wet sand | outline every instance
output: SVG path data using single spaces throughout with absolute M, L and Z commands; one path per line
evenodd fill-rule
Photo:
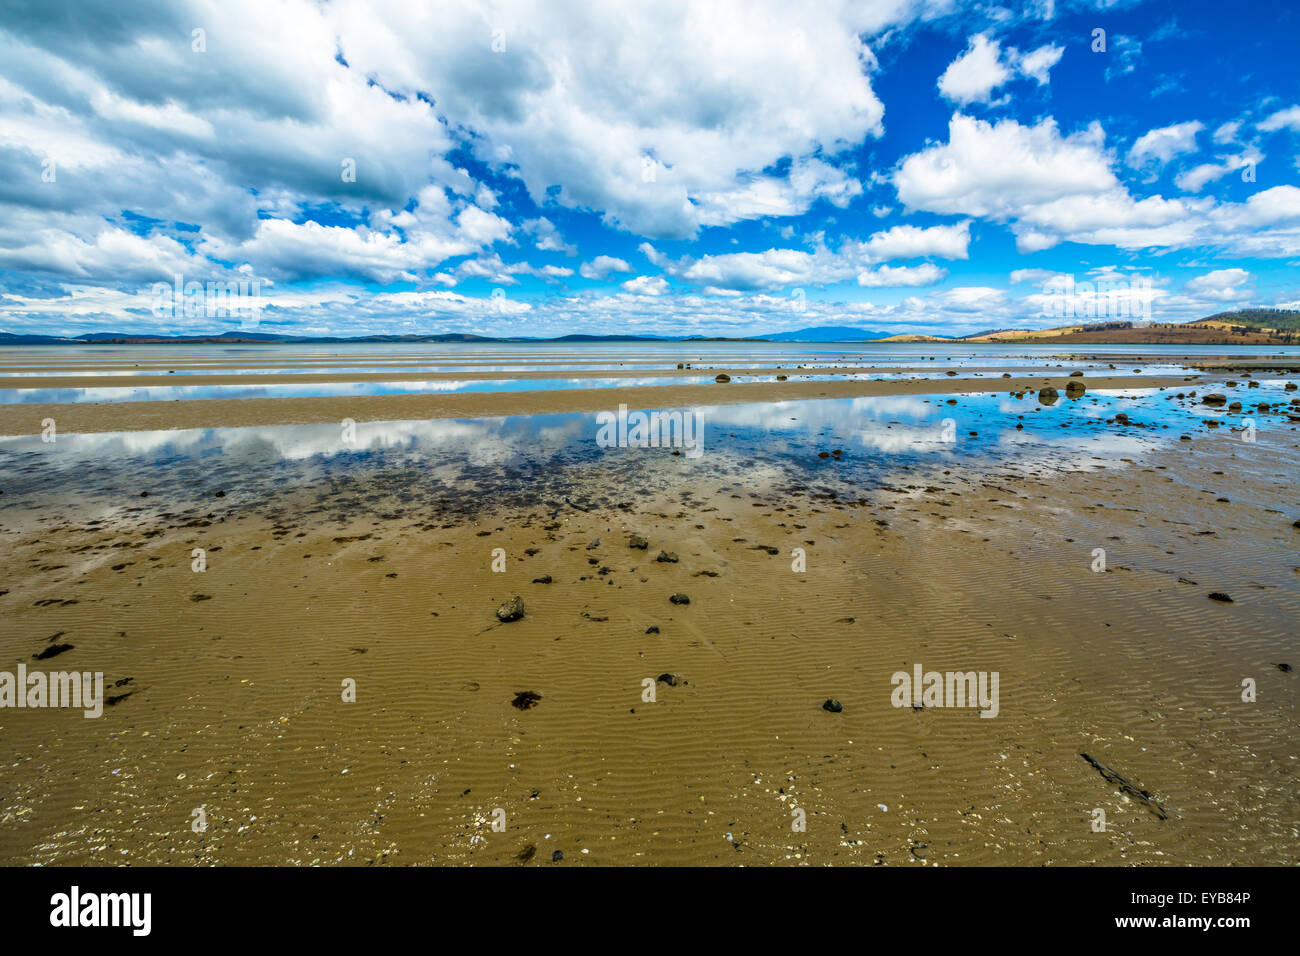
M 115 482 L 118 465 L 87 466 L 81 495 L 41 498 L 40 482 L 14 467 L 0 489 L 5 666 L 100 669 L 120 699 L 95 721 L 70 711 L 0 710 L 0 859 L 7 863 L 667 865 L 1291 864 L 1300 862 L 1296 679 L 1300 584 L 1295 473 L 1300 435 L 1285 414 L 1259 415 L 1266 439 L 1248 447 L 1223 428 L 1146 444 L 1124 456 L 1075 453 L 981 461 L 819 458 L 836 436 L 778 455 L 754 456 L 721 444 L 695 462 L 664 449 L 624 449 L 562 468 L 515 473 L 465 460 L 454 477 L 437 462 L 320 470 L 280 483 L 219 462 L 179 488 Z M 61 431 L 317 421 L 439 407 L 448 396 L 369 399 L 204 401 L 59 408 Z M 1012 379 L 706 385 L 707 402 L 1008 391 L 1067 381 L 1050 369 Z M 923 668 L 1000 673 L 999 712 L 892 706 L 892 673 Z M 605 410 L 621 400 L 612 391 L 452 397 L 449 415 Z M 1127 795 L 1079 755 L 1085 752 L 1154 797 Z M 495 609 L 519 594 L 524 618 L 501 624 Z M 635 389 L 634 407 L 665 405 L 654 386 Z M 60 642 L 74 646 L 40 665 L 31 656 Z M 1294 392 L 1251 390 L 1281 409 Z M 192 549 L 207 549 L 207 571 L 191 571 Z M 1242 702 L 1242 679 L 1257 681 L 1258 700 Z M 1107 549 L 1107 570 L 1093 572 L 1094 548 Z M 807 571 L 792 570 L 793 548 L 805 549 Z M 189 826 L 201 806 L 210 827 L 200 834 Z M 806 811 L 807 831 L 792 831 L 793 809 Z M 356 703 L 340 699 L 345 679 L 356 681 Z M 1093 832 L 1094 809 L 1106 810 L 1107 831 Z

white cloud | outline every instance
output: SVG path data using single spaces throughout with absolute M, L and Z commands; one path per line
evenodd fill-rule
M 589 262 L 580 266 L 579 273 L 583 278 L 595 280 L 603 280 L 612 272 L 626 273 L 633 271 L 631 266 L 622 259 L 606 255 L 599 255 Z
M 1048 270 L 1034 268 L 1013 270 L 1009 275 L 1009 281 L 1013 284 L 1028 283 L 1038 285 L 1042 285 L 1051 280 L 1058 278 L 1064 274 Z
M 1241 298 L 1244 292 L 1243 287 L 1253 279 L 1247 270 L 1239 268 L 1229 268 L 1212 271 L 1187 281 L 1184 286 L 1185 292 L 1196 297 L 1227 301 Z
M 974 102 L 986 102 L 996 88 L 1009 80 L 1012 74 L 1010 69 L 1002 63 L 1000 43 L 984 34 L 978 34 L 969 38 L 968 48 L 948 66 L 940 77 L 937 84 L 939 91 L 945 98 L 962 105 Z
M 993 124 L 957 113 L 950 119 L 948 143 L 933 145 L 907 157 L 892 176 L 900 199 L 908 208 L 950 214 L 997 218 L 1014 215 L 1030 205 L 1074 195 L 1092 195 L 1118 186 L 1102 148 L 1104 136 L 1098 123 L 1073 135 L 1062 137 L 1054 120 L 1048 117 L 1035 126 L 1023 126 L 1010 118 Z
M 1050 70 L 1060 61 L 1064 52 L 1064 47 L 1047 45 L 1038 48 L 1024 55 L 1018 60 L 1017 65 L 1021 73 L 1037 81 L 1041 86 L 1048 83 Z
M 1259 163 L 1265 158 L 1263 154 L 1253 150 L 1236 157 L 1221 157 L 1222 163 L 1207 163 L 1198 165 L 1179 174 L 1175 179 L 1176 185 L 1185 192 L 1197 193 L 1208 183 L 1219 179 L 1228 174 Z
M 1242 125 L 1241 121 L 1231 121 L 1223 124 L 1216 129 L 1213 134 L 1213 141 L 1218 144 L 1222 145 L 1230 143 L 1236 140 Z
M 796 249 L 770 249 L 763 252 L 726 253 L 662 264 L 671 274 L 690 284 L 717 288 L 755 290 L 807 285 L 824 285 L 857 278 L 863 284 L 928 284 L 936 280 L 936 266 L 871 271 L 868 267 L 887 261 L 927 257 L 964 259 L 968 257 L 970 221 L 958 223 L 925 227 L 901 225 L 874 234 L 864 241 L 846 241 L 836 252 L 819 243 L 810 252 Z M 872 282 L 871 276 L 889 277 L 892 282 Z
M 1300 104 L 1277 111 L 1256 125 L 1259 130 L 1266 132 L 1273 132 L 1284 128 L 1296 132 L 1300 132 Z
M 669 283 L 660 276 L 640 276 L 621 284 L 621 288 L 627 292 L 640 295 L 659 296 L 669 291 Z
M 857 281 L 859 286 L 868 287 L 900 287 L 933 285 L 943 279 L 947 274 L 947 270 L 929 263 L 916 266 L 902 266 L 898 267 L 882 266 L 858 274 Z
M 874 262 L 930 256 L 948 259 L 968 259 L 970 236 L 970 221 L 966 220 L 958 223 L 928 227 L 920 227 L 904 224 L 873 234 L 866 241 L 856 245 L 856 249 L 865 260 Z
M 1225 228 L 1224 221 L 1235 216 L 1230 206 L 1216 207 L 1211 199 L 1149 197 L 1134 198 L 1113 174 L 1100 125 L 1063 137 L 1051 117 L 1029 127 L 1010 119 L 993 124 L 956 114 L 950 122 L 949 142 L 930 146 L 904 159 L 892 177 L 900 198 L 911 209 L 976 216 L 1010 223 L 1021 252 L 1035 252 L 1068 241 L 1133 249 L 1203 245 L 1232 250 L 1274 249 L 1266 255 L 1283 255 L 1292 244 L 1289 233 L 1279 232 L 1272 239 L 1246 236 L 1255 227 Z M 1253 211 L 1262 193 L 1247 201 Z
M 843 202 L 855 185 L 833 162 L 834 157 L 882 131 L 883 108 L 868 79 L 875 60 L 860 37 L 920 14 L 919 6 L 888 1 L 802 5 L 766 0 L 742 4 L 655 0 L 583 7 L 564 17 L 548 5 L 520 4 L 494 9 L 466 0 L 413 7 L 390 0 L 342 0 L 325 8 L 353 70 L 403 94 L 434 90 L 439 110 L 453 126 L 474 129 L 477 157 L 498 166 L 510 162 L 535 201 L 600 211 L 606 223 L 652 238 L 685 238 L 703 227 L 760 216 L 797 214 L 821 197 Z M 794 159 L 789 176 L 762 174 L 786 157 Z M 500 31 L 501 51 L 492 51 L 493 30 Z
M 771 249 L 761 253 L 738 253 L 706 256 L 679 269 L 679 276 L 692 284 L 744 289 L 774 288 L 811 282 L 817 270 L 818 260 L 814 255 L 800 250 Z
M 536 248 L 541 251 L 560 252 L 571 256 L 577 254 L 577 246 L 565 242 L 558 230 L 550 220 L 544 217 L 525 221 L 521 223 L 521 228 L 524 233 L 532 237 Z
M 1151 165 L 1162 167 L 1178 156 L 1197 151 L 1196 136 L 1205 127 L 1200 121 L 1190 121 L 1151 130 L 1137 139 L 1128 153 L 1128 164 L 1136 169 Z
M 1065 47 L 1046 45 L 1024 54 L 1014 48 L 1008 48 L 1004 53 L 998 40 L 985 33 L 970 36 L 966 50 L 947 67 L 937 83 L 940 93 L 948 100 L 963 106 L 978 102 L 989 102 L 995 90 L 1009 81 L 1017 74 L 1033 79 L 1041 86 L 1048 84 L 1050 71 L 1062 58 Z

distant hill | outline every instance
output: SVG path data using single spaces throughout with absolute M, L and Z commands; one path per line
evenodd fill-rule
M 885 337 L 874 341 L 889 343 L 940 343 L 958 341 L 962 339 L 955 339 L 948 337 L 943 337 L 918 334 L 899 334 Z
M 1079 345 L 1088 344 L 1223 345 L 1300 345 L 1300 331 L 1263 326 L 1252 327 L 1211 318 L 1187 323 L 1136 323 L 1129 321 L 1098 322 L 1044 329 L 1007 330 L 964 337 L 959 341 L 989 343 L 1022 343 Z
M 888 332 L 870 331 L 852 327 L 828 326 L 820 326 L 791 331 L 765 334 L 757 337 L 768 341 L 781 342 L 827 342 L 872 340 L 885 338 L 894 334 Z
M 106 332 L 87 333 L 73 337 L 5 333 L 0 331 L 0 345 L 113 344 L 257 344 L 417 343 L 506 342 L 640 342 L 743 341 L 824 342 L 878 339 L 890 334 L 846 327 L 818 327 L 764 336 L 738 337 L 710 336 L 670 336 L 572 333 L 550 338 L 517 336 L 495 337 L 464 333 L 443 333 L 423 335 L 371 335 L 351 337 L 333 336 L 303 336 L 247 331 L 229 331 L 210 334 L 173 336 Z
M 1199 325 L 1212 323 L 1223 326 L 1235 326 L 1252 329 L 1269 329 L 1281 331 L 1300 331 L 1300 310 L 1276 309 L 1250 309 L 1219 313 L 1193 324 Z
M 763 341 L 793 343 L 825 343 L 873 341 L 891 343 L 969 343 L 1018 342 L 1092 344 L 1194 344 L 1217 345 L 1244 344 L 1300 345 L 1300 310 L 1274 309 L 1250 309 L 1217 314 L 1187 323 L 1136 323 L 1129 321 L 1101 321 L 1043 329 L 1007 329 L 983 331 L 955 337 L 874 331 L 844 326 L 820 326 L 748 337 L 672 336 L 573 333 L 551 338 L 515 336 L 495 337 L 460 332 L 431 334 L 344 336 L 302 336 L 250 331 L 231 331 L 202 335 L 169 336 L 108 332 L 85 333 L 74 337 L 0 332 L 0 347 L 20 345 L 250 344 L 451 343 L 469 343 L 696 342 L 732 342 Z

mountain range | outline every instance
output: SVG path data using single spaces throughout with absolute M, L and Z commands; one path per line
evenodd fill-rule
M 444 333 L 424 335 L 371 335 L 351 337 L 303 336 L 236 330 L 204 335 L 176 336 L 146 335 L 118 332 L 94 332 L 71 337 L 0 332 L 0 346 L 15 345 L 158 344 L 241 344 L 454 343 L 674 342 L 759 341 L 794 343 L 824 343 L 872 341 L 941 343 L 946 342 L 1073 341 L 1081 344 L 1106 343 L 1230 344 L 1235 340 L 1252 344 L 1300 344 L 1300 310 L 1272 309 L 1249 309 L 1222 313 L 1189 323 L 1140 325 L 1129 322 L 1092 322 L 1047 329 L 1018 329 L 988 330 L 955 337 L 892 333 L 842 326 L 822 326 L 743 337 L 605 335 L 571 334 L 552 338 L 483 336 L 470 333 Z

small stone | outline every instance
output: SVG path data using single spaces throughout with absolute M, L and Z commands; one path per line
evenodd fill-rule
M 1227 400 L 1226 395 L 1219 393 L 1209 393 L 1201 400 L 1206 405 L 1214 407 L 1220 407 L 1226 404 Z
M 630 536 L 628 544 L 629 548 L 642 550 L 646 550 L 648 547 L 648 541 L 642 536 L 634 534 Z
M 690 599 L 685 593 L 675 593 L 668 598 L 672 604 L 679 605 L 690 605 Z
M 668 552 L 661 550 L 656 558 L 657 563 L 678 563 L 679 559 L 675 552 Z
M 541 577 L 533 579 L 532 583 L 539 584 L 550 584 L 553 580 L 551 575 L 548 574 Z
M 1045 386 L 1038 391 L 1038 398 L 1041 405 L 1048 406 L 1055 404 L 1058 399 L 1059 395 L 1058 391 L 1053 387 L 1049 386 Z
M 830 698 L 825 701 L 822 706 L 822 709 L 831 713 L 840 713 L 843 708 L 841 703 L 837 699 Z
M 1217 602 L 1226 603 L 1234 603 L 1233 599 L 1226 593 L 1222 592 L 1211 592 L 1208 596 L 1209 599 Z
M 669 686 L 677 686 L 681 679 L 671 673 L 663 673 L 656 678 L 657 682 L 665 683 Z
M 646 629 L 645 634 L 660 634 L 660 627 L 653 625 Z
M 542 699 L 542 695 L 531 691 L 525 691 L 521 692 L 517 692 L 511 703 L 514 708 L 521 710 L 525 710 L 530 709 L 535 706 L 538 701 Z
M 503 622 L 511 622 L 519 619 L 523 617 L 525 612 L 524 603 L 520 596 L 515 596 L 512 601 L 500 605 L 496 612 L 496 616 Z
M 725 373 L 719 373 L 715 378 L 715 382 L 720 383 L 729 383 L 731 380 L 730 376 Z

